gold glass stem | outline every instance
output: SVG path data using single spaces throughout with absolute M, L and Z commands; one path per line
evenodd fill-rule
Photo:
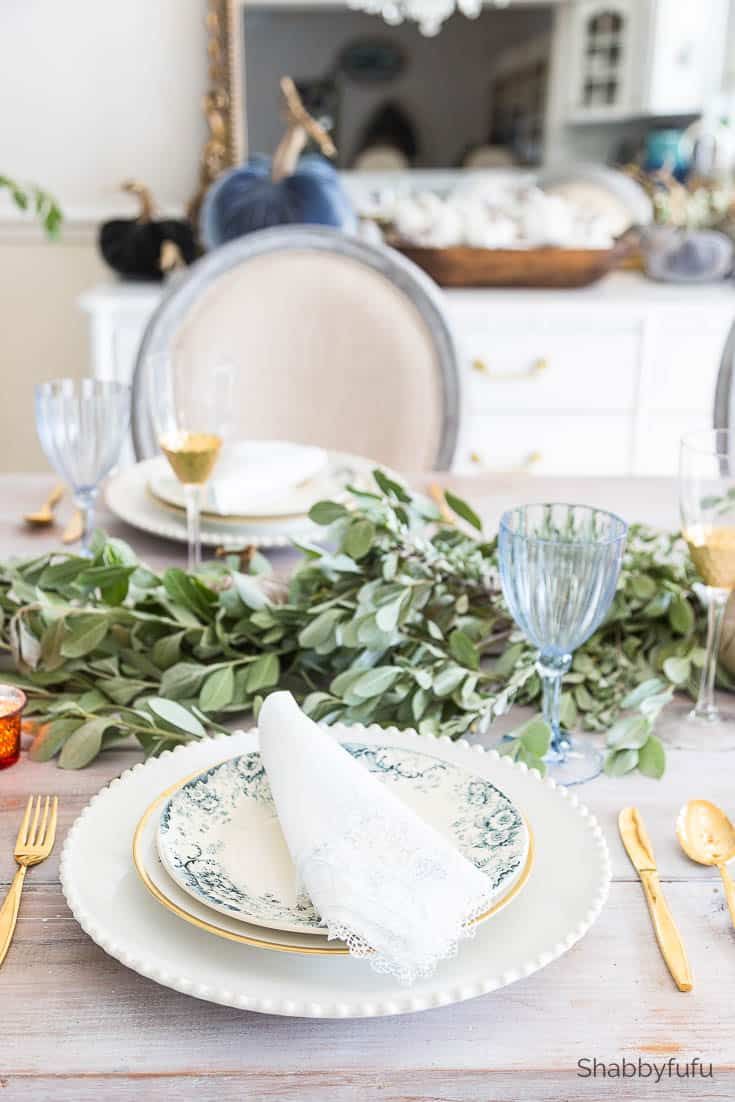
M 715 698 L 715 681 L 724 613 L 729 596 L 729 590 L 716 587 L 707 586 L 708 610 L 708 625 L 705 660 L 702 670 L 699 693 L 693 714 L 701 719 L 715 719 L 718 713 Z
M 197 570 L 201 564 L 201 538 L 200 525 L 201 503 L 201 486 L 197 484 L 184 484 L 184 488 L 186 503 L 188 550 L 188 568 L 190 572 Z

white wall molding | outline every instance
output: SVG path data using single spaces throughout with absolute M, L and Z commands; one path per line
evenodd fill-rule
M 123 197 L 119 203 L 106 206 L 63 208 L 63 221 L 61 231 L 60 243 L 86 244 L 96 242 L 100 224 L 111 219 L 133 219 L 136 215 L 136 207 Z M 38 243 L 47 239 L 41 226 L 32 215 L 17 209 L 11 204 L 3 204 L 0 208 L 0 243 Z M 160 211 L 157 215 L 168 218 L 179 218 L 184 216 L 184 207 L 176 207 Z

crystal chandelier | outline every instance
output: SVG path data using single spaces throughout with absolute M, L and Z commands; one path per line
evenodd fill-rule
M 422 34 L 426 36 L 434 36 L 438 34 L 443 24 L 456 10 L 472 20 L 479 16 L 484 5 L 482 0 L 347 0 L 349 8 L 381 16 L 388 25 L 395 26 L 407 20 L 417 23 Z M 493 6 L 499 8 L 508 6 L 511 0 L 492 0 Z

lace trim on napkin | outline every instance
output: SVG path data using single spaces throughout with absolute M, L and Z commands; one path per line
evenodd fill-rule
M 460 941 L 475 935 L 476 926 L 470 923 L 492 904 L 492 885 L 484 875 L 450 846 L 417 848 L 413 836 L 407 837 L 399 824 L 389 823 L 374 814 L 352 816 L 348 828 L 296 860 L 298 874 L 328 930 L 328 938 L 343 940 L 354 957 L 367 958 L 374 972 L 392 974 L 403 984 L 431 974 L 440 960 L 456 956 Z M 364 859 L 371 850 L 375 860 Z M 360 854 L 359 869 L 354 857 Z

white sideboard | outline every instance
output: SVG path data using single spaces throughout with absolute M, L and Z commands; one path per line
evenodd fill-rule
M 451 290 L 444 292 L 448 316 L 460 350 L 463 378 L 463 416 L 455 470 L 529 470 L 547 474 L 640 475 L 673 474 L 676 470 L 679 438 L 684 432 L 711 425 L 714 386 L 726 335 L 735 318 L 735 285 L 684 286 L 655 284 L 633 273 L 618 273 L 589 288 L 574 290 Z M 81 295 L 80 305 L 89 317 L 92 367 L 96 376 L 130 380 L 144 327 L 162 295 L 160 286 L 120 283 L 103 284 Z

